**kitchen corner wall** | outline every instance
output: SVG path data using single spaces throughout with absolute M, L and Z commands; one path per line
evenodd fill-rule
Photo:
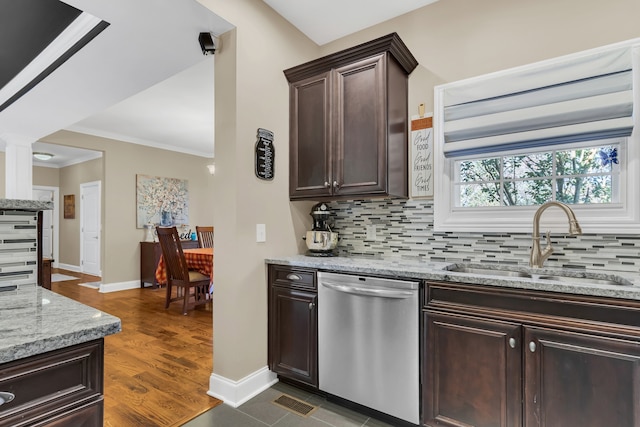
M 354 256 L 391 259 L 413 259 L 429 261 L 493 263 L 520 265 L 528 265 L 531 243 L 531 233 L 471 233 L 433 232 L 433 202 L 429 201 L 384 199 L 386 200 L 334 202 L 330 204 L 334 218 L 334 231 L 338 232 L 340 237 L 338 248 L 340 254 Z M 569 236 L 562 234 L 552 234 L 553 255 L 545 262 L 545 266 L 625 271 L 637 273 L 640 267 L 640 235 L 617 235 L 587 234 L 579 236 Z M 366 229 L 368 225 L 376 225 L 376 240 L 367 240 Z

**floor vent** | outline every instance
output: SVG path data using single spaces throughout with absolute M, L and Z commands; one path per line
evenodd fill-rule
M 285 394 L 281 395 L 272 402 L 277 405 L 298 415 L 306 417 L 310 416 L 317 408 L 317 407 L 295 398 Z

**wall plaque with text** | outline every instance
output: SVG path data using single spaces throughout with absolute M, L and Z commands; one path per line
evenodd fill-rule
M 410 146 L 410 162 L 409 166 L 410 174 L 410 198 L 418 198 L 433 197 L 433 117 L 429 115 L 424 117 L 416 116 L 411 119 Z
M 273 132 L 258 127 L 257 140 L 255 147 L 255 173 L 258 178 L 265 180 L 271 180 L 274 178 L 275 156 L 275 148 L 273 144 Z

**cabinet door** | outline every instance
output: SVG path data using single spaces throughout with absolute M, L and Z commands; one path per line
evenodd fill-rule
M 277 374 L 317 387 L 318 382 L 317 369 L 317 313 L 316 302 L 317 296 L 315 292 L 307 292 L 289 288 L 273 286 L 270 292 L 269 315 L 269 355 L 270 369 Z
M 426 311 L 423 315 L 425 335 L 423 355 L 423 404 L 424 424 L 428 426 L 439 426 L 458 427 L 465 426 L 488 427 L 521 427 L 521 378 L 522 356 L 521 341 L 522 329 L 519 324 L 454 315 L 437 314 Z
M 325 73 L 291 84 L 290 93 L 290 199 L 313 196 L 331 196 L 331 156 L 330 137 L 331 133 L 330 112 L 330 84 L 329 80 L 330 72 Z
M 525 329 L 525 391 L 524 410 L 526 427 L 552 427 L 565 426 L 598 427 L 606 426 L 631 427 L 640 426 L 640 345 L 636 342 L 530 327 Z
M 381 193 L 386 191 L 386 176 L 387 156 L 386 145 L 387 135 L 386 110 L 386 56 L 382 54 L 335 69 L 333 116 L 335 125 L 334 136 L 334 175 L 332 184 L 334 193 L 338 195 Z

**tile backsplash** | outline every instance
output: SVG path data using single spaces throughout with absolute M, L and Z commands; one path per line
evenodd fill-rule
M 528 265 L 531 243 L 531 233 L 493 233 L 433 232 L 433 201 L 383 199 L 368 201 L 346 201 L 332 202 L 334 229 L 340 236 L 338 250 L 341 255 L 378 258 L 380 257 L 452 262 L 496 263 L 518 265 Z M 579 236 L 570 236 L 562 234 L 551 234 L 554 252 L 544 265 L 550 267 L 567 267 L 640 272 L 640 235 L 614 235 L 586 234 Z M 366 225 L 376 225 L 376 240 L 367 240 Z

